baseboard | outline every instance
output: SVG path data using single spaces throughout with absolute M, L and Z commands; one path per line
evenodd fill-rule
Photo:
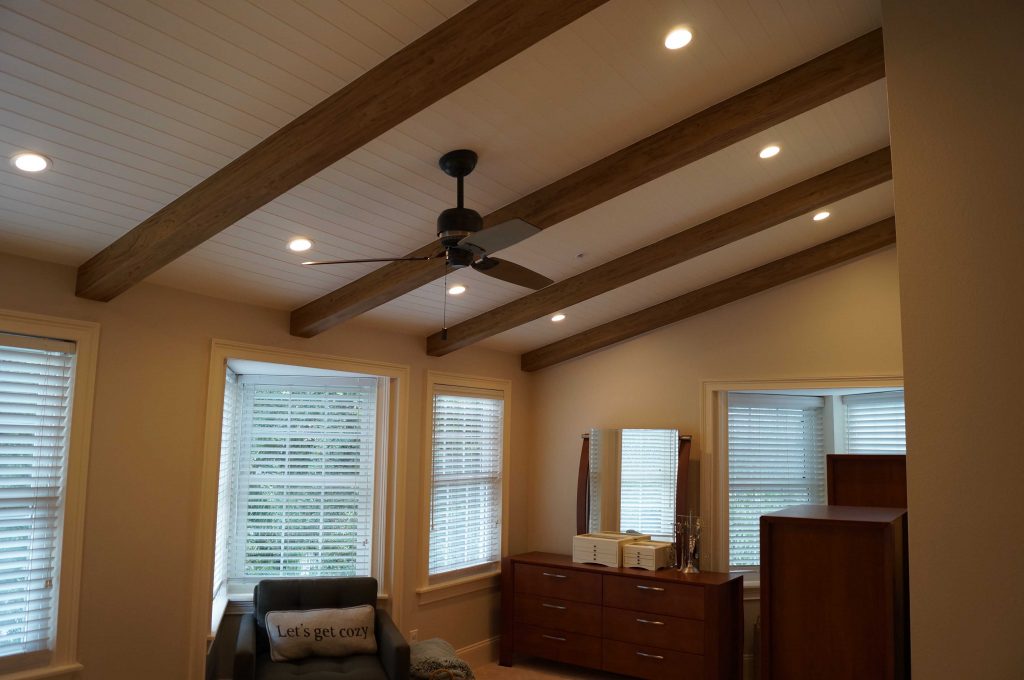
M 753 654 L 745 654 L 743 658 L 743 666 L 742 677 L 746 680 L 754 680 L 755 676 L 755 658 Z
M 497 660 L 499 655 L 500 636 L 492 637 L 456 650 L 457 655 L 464 660 L 472 667 L 483 665 Z

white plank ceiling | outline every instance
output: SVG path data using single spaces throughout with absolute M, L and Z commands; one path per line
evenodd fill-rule
M 300 260 L 399 256 L 434 239 L 435 214 L 454 203 L 454 183 L 436 167 L 437 158 L 450 148 L 474 148 L 481 163 L 467 181 L 467 203 L 484 214 L 637 140 L 881 25 L 877 0 L 614 0 L 459 90 L 249 216 L 151 277 L 155 283 L 281 309 L 293 308 L 372 271 L 376 264 L 303 268 Z M 0 250 L 76 266 L 182 193 L 333 92 L 470 3 L 459 0 L 0 0 L 0 155 L 33 149 L 54 159 L 53 169 L 39 176 L 26 176 L 5 163 L 0 166 Z M 500 254 L 559 280 L 881 147 L 889 142 L 883 81 L 866 87 L 568 220 Z M 892 215 L 891 189 L 886 185 L 838 202 L 825 224 L 799 219 L 567 310 L 566 322 L 537 321 L 483 343 L 510 351 L 525 351 Z M 362 316 L 361 321 L 423 336 L 439 328 L 444 297 L 438 281 Z M 470 271 L 448 277 L 466 284 L 470 292 L 448 302 L 449 323 L 468 318 L 528 292 Z M 693 28 L 692 45 L 672 53 L 661 45 L 666 30 L 682 22 Z M 294 255 L 283 247 L 292 236 L 307 236 L 317 244 L 310 256 Z M 779 143 L 783 152 L 764 162 L 755 155 L 766 143 Z

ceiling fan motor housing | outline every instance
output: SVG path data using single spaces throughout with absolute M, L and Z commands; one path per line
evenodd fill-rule
M 483 225 L 482 217 L 474 210 L 462 207 L 456 207 L 443 210 L 437 218 L 437 232 L 441 243 L 446 249 L 455 246 L 465 237 L 482 229 Z

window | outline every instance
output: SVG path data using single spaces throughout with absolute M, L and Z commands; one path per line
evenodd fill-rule
M 378 414 L 385 390 L 382 378 L 319 374 L 289 375 L 239 373 L 228 367 L 225 381 L 213 583 L 214 597 L 251 594 L 253 583 L 265 578 L 372 575 L 376 572 L 374 542 L 380 447 Z
M 727 528 L 727 559 L 730 569 L 755 571 L 759 564 L 760 516 L 789 506 L 826 503 L 825 453 L 906 453 L 903 390 L 895 389 L 870 391 L 835 388 L 808 394 L 808 390 L 780 390 L 773 393 L 729 392 L 727 406 Z
M 846 452 L 853 454 L 906 454 L 904 394 L 903 389 L 891 391 L 846 395 L 841 398 L 845 409 Z
M 759 535 L 760 516 L 792 505 L 824 503 L 826 497 L 824 445 L 824 399 L 820 397 L 802 397 L 730 393 L 728 400 L 728 522 L 729 534 L 728 555 L 730 567 L 751 567 L 759 565 L 760 540 Z
M 491 384 L 495 381 L 457 380 L 458 384 L 432 383 L 431 442 L 429 468 L 429 539 L 426 577 L 431 582 L 496 571 L 503 552 L 505 453 L 507 437 L 507 389 L 486 389 L 475 385 Z
M 0 401 L 0 674 L 44 666 L 47 677 L 62 677 L 82 668 L 75 660 L 74 635 L 77 628 L 78 574 L 81 561 L 82 517 L 92 395 L 98 335 L 98 325 L 2 312 L 0 316 Z

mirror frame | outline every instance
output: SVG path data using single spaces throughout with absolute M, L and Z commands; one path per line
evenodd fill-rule
M 590 455 L 590 434 L 586 433 L 581 436 L 583 441 L 580 457 L 577 485 L 576 530 L 576 535 L 588 533 L 590 509 L 589 505 Z M 688 476 L 692 441 L 692 435 L 679 435 L 679 459 L 677 467 L 675 510 L 678 518 L 680 508 L 686 509 Z

